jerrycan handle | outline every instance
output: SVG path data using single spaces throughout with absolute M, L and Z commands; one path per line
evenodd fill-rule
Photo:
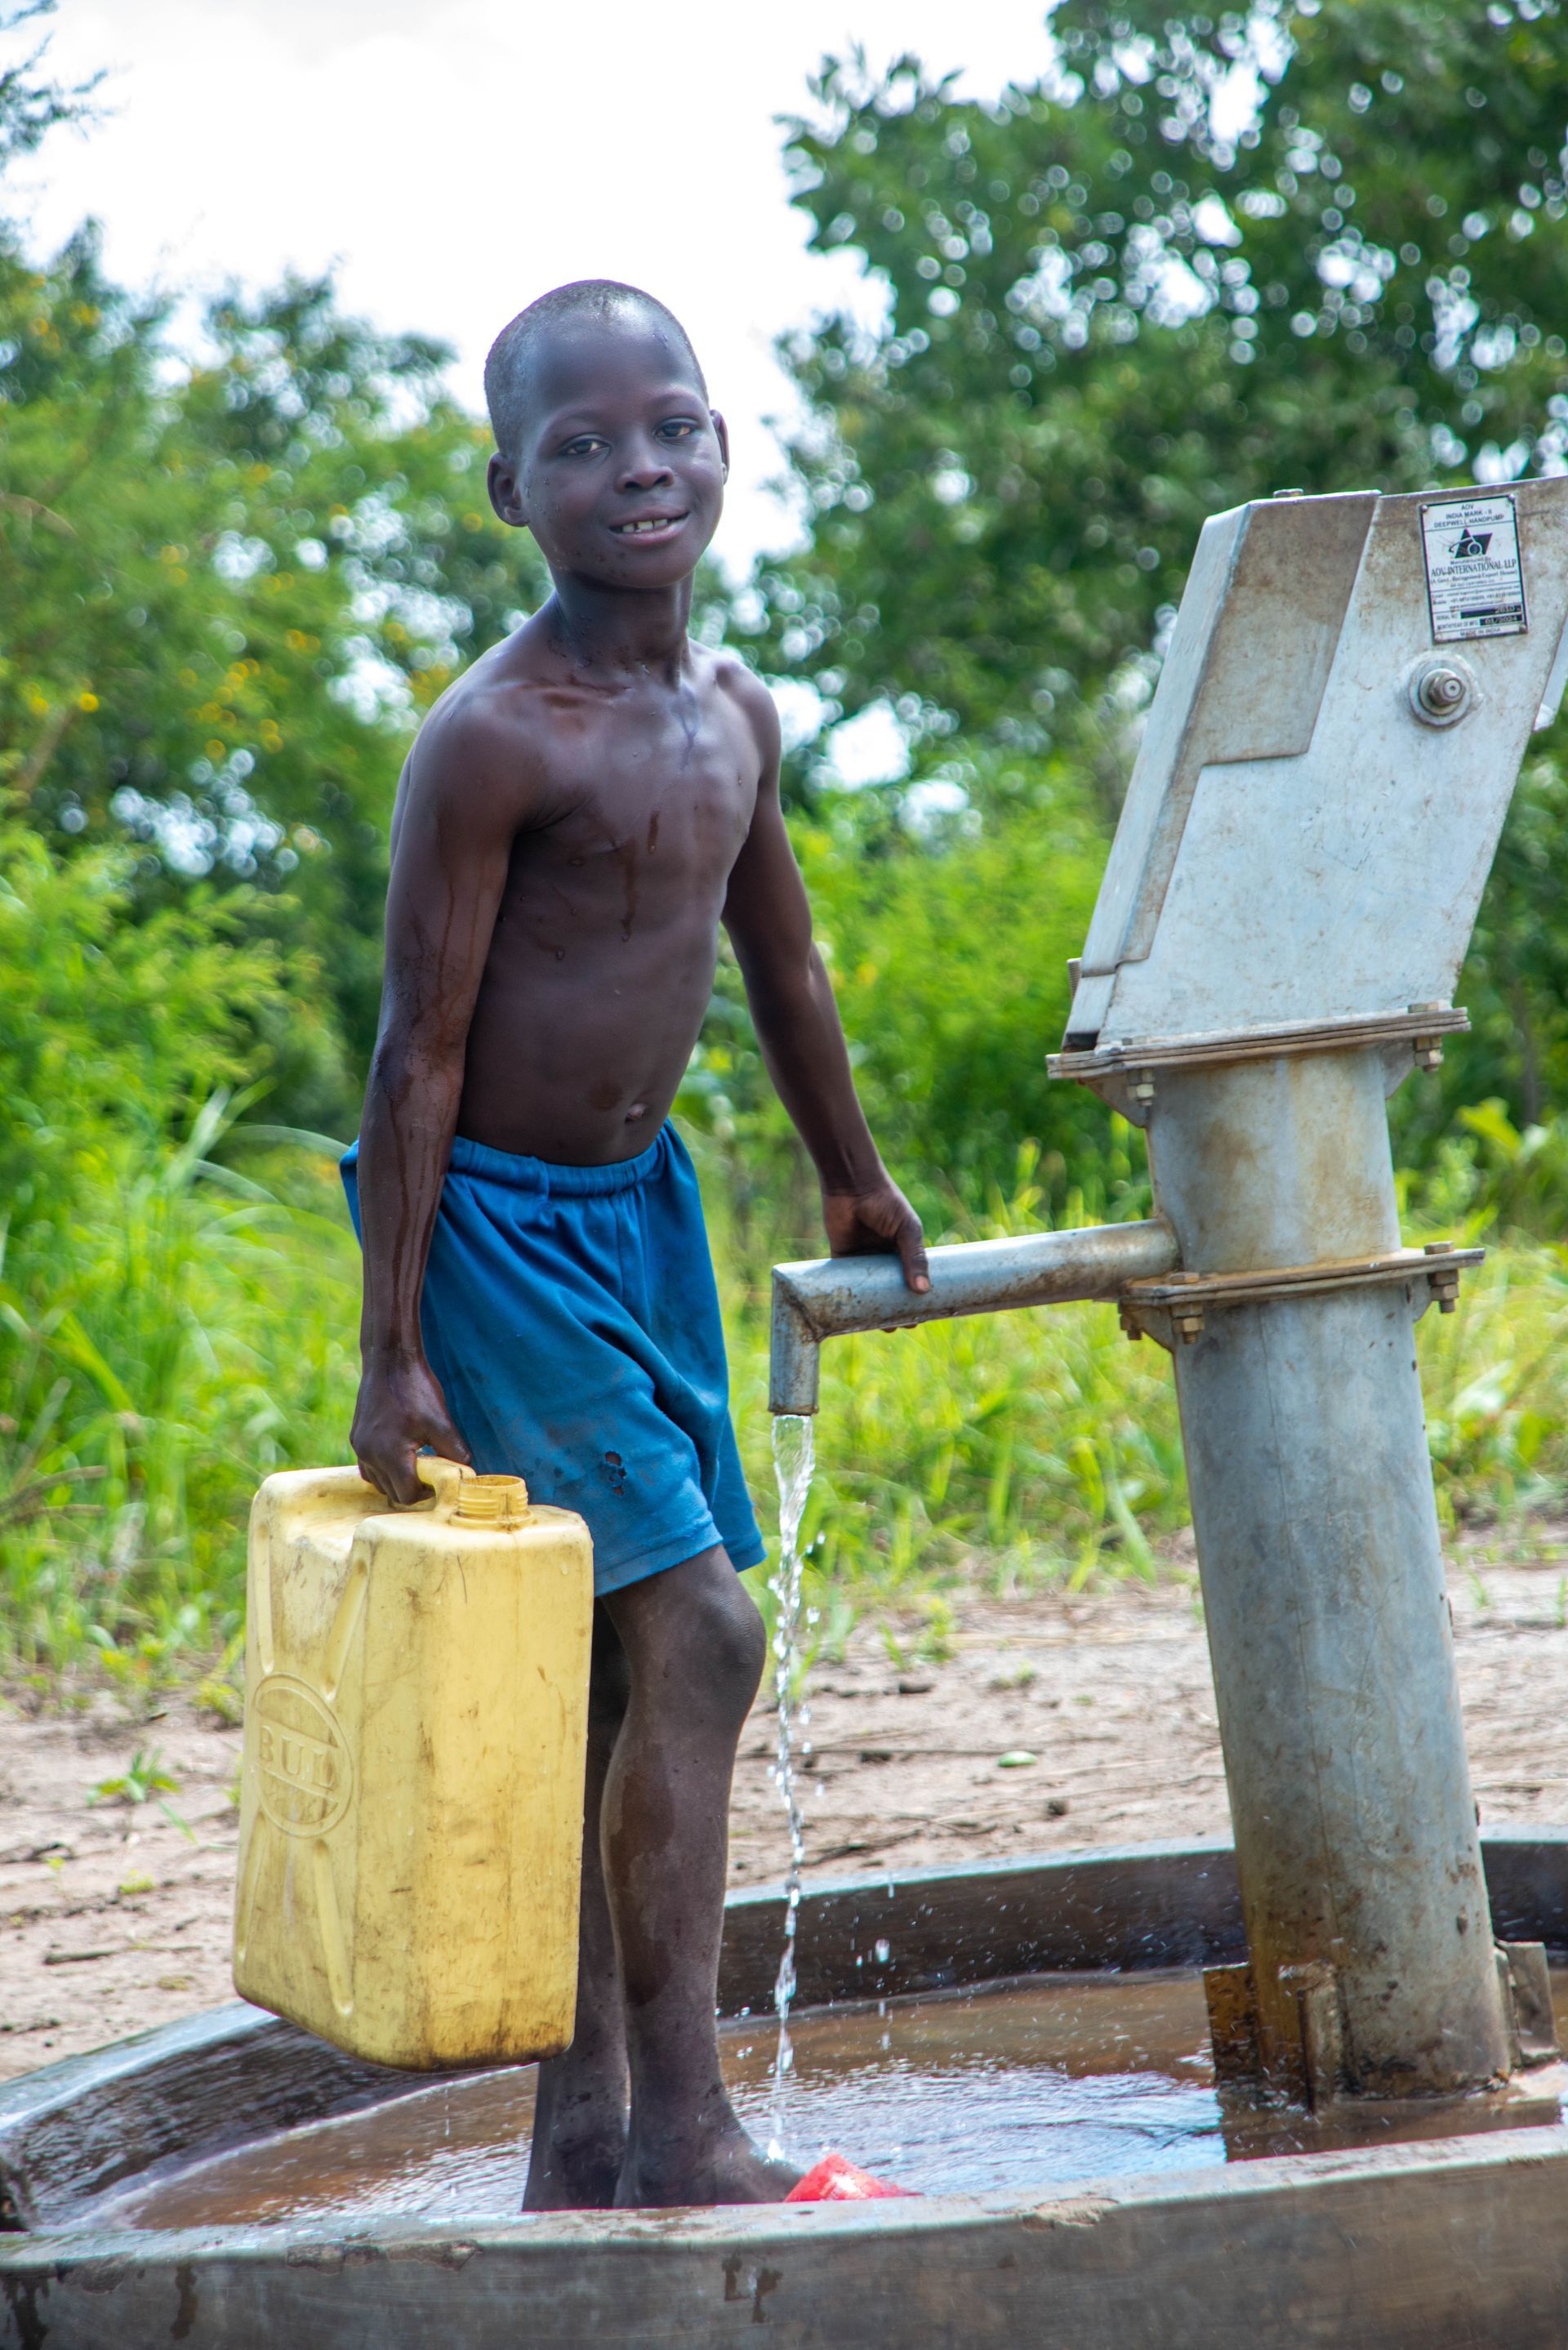
M 421 1454 L 415 1459 L 416 1474 L 435 1494 L 438 1504 L 448 1504 L 455 1519 L 514 1525 L 525 1522 L 531 1515 L 527 1485 L 520 1475 L 482 1474 L 465 1466 L 437 1456 Z
M 414 1469 L 419 1481 L 429 1489 L 438 1501 L 455 1502 L 459 1489 L 463 1482 L 472 1479 L 476 1473 L 466 1465 L 431 1453 L 421 1453 L 415 1457 Z

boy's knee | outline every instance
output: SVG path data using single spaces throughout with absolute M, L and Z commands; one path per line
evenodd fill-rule
M 687 1583 L 681 1592 L 681 1621 L 671 1656 L 682 1679 L 688 1682 L 694 1701 L 716 1707 L 728 1716 L 742 1720 L 755 1695 L 765 1659 L 766 1631 L 760 1612 L 722 1551 L 715 1551 L 704 1564 L 709 1571 Z
M 705 1656 L 711 1674 L 742 1715 L 750 1707 L 760 1683 L 766 1655 L 766 1630 L 760 1611 L 732 1569 L 729 1569 L 730 1586 L 715 1592 L 711 1616 L 704 1628 L 706 1636 L 700 1653 Z
M 759 1686 L 766 1652 L 766 1634 L 761 1615 L 722 1549 L 718 1548 L 607 1600 L 631 1662 L 634 1680 L 661 1692 L 662 1700 L 742 1721 Z

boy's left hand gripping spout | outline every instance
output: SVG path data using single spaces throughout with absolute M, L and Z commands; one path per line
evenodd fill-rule
M 929 1292 L 930 1282 L 920 1220 L 911 1205 L 889 1177 L 873 1187 L 857 1193 L 825 1193 L 823 1202 L 824 1220 L 833 1257 L 896 1252 L 900 1260 L 906 1285 L 917 1295 Z

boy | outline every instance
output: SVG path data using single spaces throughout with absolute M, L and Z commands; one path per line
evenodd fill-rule
M 764 1661 L 763 1623 L 736 1574 L 763 1558 L 731 1428 L 716 1295 L 691 1165 L 666 1118 L 709 1000 L 721 920 L 734 944 L 769 1071 L 817 1167 L 834 1252 L 898 1251 L 911 1287 L 929 1288 L 919 1220 L 881 1164 L 864 1120 L 779 803 L 779 731 L 770 695 L 737 659 L 687 639 L 692 573 L 720 518 L 728 442 L 685 333 L 663 306 L 628 286 L 593 280 L 550 293 L 512 322 L 492 349 L 484 380 L 496 441 L 489 494 L 502 521 L 533 530 L 555 581 L 549 602 L 454 684 L 430 713 L 403 770 L 393 817 L 384 1004 L 358 1143 L 344 1168 L 364 1247 L 363 1376 L 351 1438 L 363 1473 L 400 1503 L 421 1498 L 412 1463 L 420 1449 L 526 1476 L 535 1498 L 581 1511 L 594 1534 L 596 1597 L 577 2015 L 570 2051 L 542 2067 L 525 2209 L 776 2199 L 794 2180 L 742 2131 L 719 2074 L 713 2017 L 733 1757 Z

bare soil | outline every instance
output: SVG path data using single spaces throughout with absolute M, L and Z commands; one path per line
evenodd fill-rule
M 898 1664 L 875 1626 L 860 1626 L 842 1663 L 819 1662 L 809 1685 L 811 1752 L 804 1780 L 809 1873 L 839 1877 L 1113 1844 L 1225 1834 L 1229 1822 L 1208 1657 L 1192 1582 L 1179 1552 L 1160 1588 L 1124 1585 L 1103 1596 L 963 1604 L 953 1654 L 940 1666 Z M 133 1719 L 109 1695 L 78 1693 L 46 1711 L 0 1700 L 0 2079 L 230 1999 L 228 1943 L 240 1735 L 180 1699 L 156 1719 Z M 1450 1587 L 1473 1776 L 1486 1821 L 1568 1823 L 1568 1755 L 1558 1729 L 1568 1710 L 1568 1554 L 1558 1531 L 1538 1535 L 1531 1560 L 1497 1562 L 1471 1548 L 1450 1569 Z M 742 1743 L 732 1815 L 731 1881 L 741 1887 L 779 1880 L 786 1859 L 784 1818 L 770 1773 L 774 1735 L 765 1690 Z M 88 1802 L 89 1792 L 153 1746 L 179 1788 L 164 1798 L 182 1825 L 149 1803 Z

